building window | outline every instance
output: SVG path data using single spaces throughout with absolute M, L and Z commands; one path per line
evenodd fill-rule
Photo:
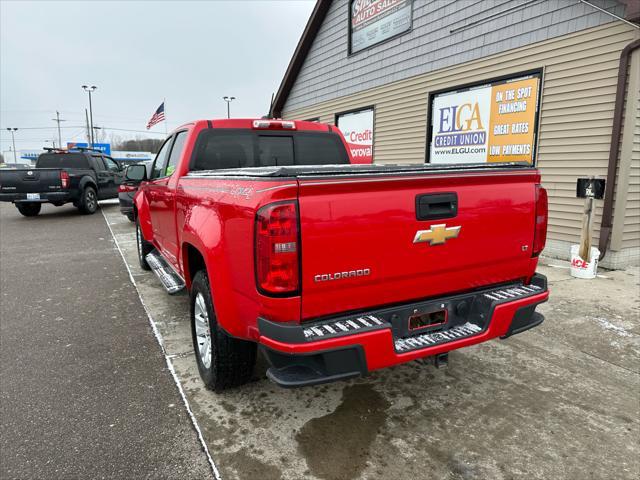
M 457 164 L 495 162 L 526 162 L 534 165 L 540 95 L 541 71 L 537 71 L 453 89 L 432 94 L 429 104 L 429 117 L 427 162 Z
M 412 27 L 413 0 L 380 1 L 368 0 L 351 0 L 349 4 L 349 54 L 353 54 L 410 31 Z
M 374 120 L 374 107 L 367 107 L 360 109 L 336 114 L 335 123 L 346 139 L 351 155 L 353 163 L 357 163 L 368 164 L 373 163 Z

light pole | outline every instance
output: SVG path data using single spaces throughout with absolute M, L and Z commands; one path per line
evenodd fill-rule
M 8 127 L 7 130 L 11 132 L 13 149 L 14 161 L 14 163 L 17 163 L 17 156 L 15 142 L 15 133 L 18 129 L 19 128 L 12 127 Z
M 92 148 L 94 143 L 94 139 L 92 110 L 92 105 L 91 94 L 98 88 L 94 85 L 90 86 L 84 85 L 81 87 L 88 93 L 89 99 L 90 124 L 90 144 L 91 142 L 90 148 Z
M 230 103 L 237 98 L 232 96 L 231 97 L 227 96 L 224 96 L 223 99 L 227 104 L 227 118 L 230 118 Z
M 93 126 L 93 139 L 95 143 L 96 138 L 98 135 L 98 130 L 100 130 L 104 127 L 97 126 Z
M 51 119 L 57 123 L 58 135 L 59 146 L 62 147 L 61 135 L 61 131 L 60 122 L 63 122 L 67 120 L 60 119 L 60 116 L 59 111 L 56 111 L 56 119 Z M 55 145 L 54 143 L 54 147 L 55 149 Z

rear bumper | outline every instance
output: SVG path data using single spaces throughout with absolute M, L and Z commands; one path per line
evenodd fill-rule
M 302 324 L 284 324 L 259 318 L 260 343 L 267 358 L 272 366 L 267 373 L 271 380 L 283 387 L 295 387 L 322 383 L 359 376 L 371 371 L 443 353 L 496 338 L 505 338 L 522 332 L 541 324 L 545 317 L 535 311 L 536 306 L 548 300 L 546 276 L 536 274 L 529 285 L 514 284 L 463 294 Z M 447 320 L 443 324 L 412 331 L 408 329 L 408 318 L 412 313 L 434 311 L 434 309 L 447 311 Z
M 51 202 L 55 203 L 62 202 L 68 202 L 73 200 L 70 192 L 66 191 L 62 192 L 39 192 L 40 198 L 39 200 L 33 200 L 27 199 L 27 193 L 0 193 L 0 201 L 16 203 L 47 203 Z

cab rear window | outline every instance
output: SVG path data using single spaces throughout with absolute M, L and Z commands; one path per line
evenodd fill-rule
M 213 129 L 202 132 L 197 140 L 190 166 L 190 170 L 210 170 L 270 166 L 349 164 L 349 159 L 343 144 L 338 135 L 331 133 L 301 132 L 255 132 L 244 130 Z
M 76 153 L 66 153 L 62 154 L 46 153 L 40 155 L 37 160 L 36 165 L 37 168 L 90 168 L 87 158 L 84 154 Z

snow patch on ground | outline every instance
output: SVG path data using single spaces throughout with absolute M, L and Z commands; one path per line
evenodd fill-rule
M 630 337 L 634 335 L 622 327 L 614 324 L 610 322 L 604 318 L 598 317 L 594 319 L 603 329 L 611 331 L 619 336 L 624 337 Z

